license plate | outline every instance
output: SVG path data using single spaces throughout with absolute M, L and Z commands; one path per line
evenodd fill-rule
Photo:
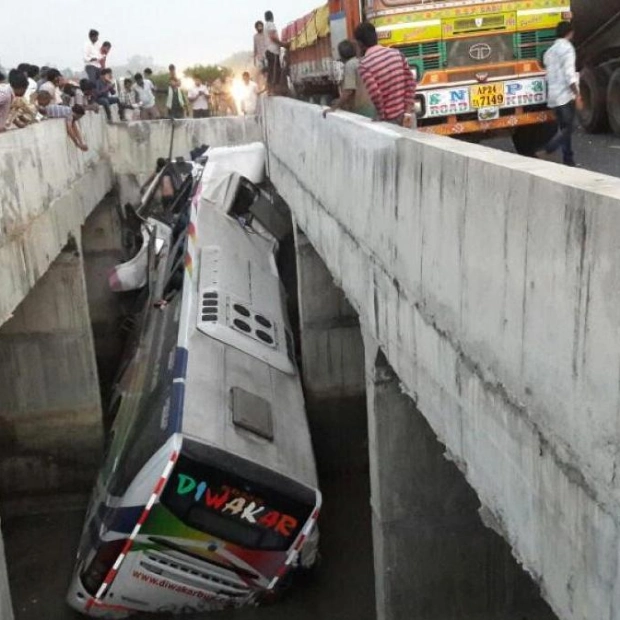
M 503 83 L 495 83 L 493 84 L 482 84 L 471 87 L 470 92 L 472 107 L 476 109 L 481 108 L 502 106 L 505 102 L 505 92 Z

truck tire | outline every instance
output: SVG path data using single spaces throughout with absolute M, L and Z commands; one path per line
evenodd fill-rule
M 620 68 L 617 68 L 610 76 L 607 92 L 607 110 L 609 125 L 611 129 L 615 134 L 620 136 Z
M 584 68 L 580 75 L 581 80 L 580 85 L 583 102 L 583 108 L 579 113 L 581 124 L 586 131 L 590 133 L 599 133 L 607 131 L 609 127 L 606 99 L 607 97 L 608 77 L 606 72 L 600 68 Z
M 557 131 L 557 123 L 548 123 L 533 125 L 524 125 L 515 129 L 512 138 L 514 147 L 517 153 L 524 156 L 533 157 L 535 153 L 547 144 Z

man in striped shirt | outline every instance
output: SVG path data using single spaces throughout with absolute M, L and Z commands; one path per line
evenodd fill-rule
M 379 120 L 402 125 L 407 116 L 413 119 L 414 96 L 416 89 L 416 84 L 411 71 L 403 54 L 395 49 L 379 46 L 375 28 L 370 22 L 363 22 L 355 29 L 355 38 L 360 46 L 363 56 L 360 62 L 359 70 L 369 95 L 375 106 Z
M 76 104 L 71 107 L 63 105 L 54 104 L 49 93 L 45 91 L 39 91 L 37 94 L 38 111 L 47 119 L 64 119 L 66 126 L 67 134 L 76 147 L 83 151 L 88 151 L 88 147 L 84 141 L 77 121 L 84 116 L 85 111 L 83 106 Z

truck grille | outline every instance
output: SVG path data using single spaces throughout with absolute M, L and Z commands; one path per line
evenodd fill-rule
M 432 42 L 413 45 L 409 45 L 397 48 L 402 52 L 406 58 L 410 67 L 418 67 L 419 74 L 427 71 L 440 69 L 442 64 L 441 59 L 442 55 L 441 53 L 440 42 Z
M 511 61 L 515 60 L 514 38 L 511 33 L 506 35 L 494 35 L 452 40 L 447 43 L 447 56 L 448 68 L 464 67 L 468 66 L 473 67 L 482 66 Z
M 543 31 L 537 31 L 522 33 L 516 35 L 518 55 L 520 59 L 532 59 L 541 60 L 545 52 L 553 43 L 556 37 L 554 30 L 545 30 Z

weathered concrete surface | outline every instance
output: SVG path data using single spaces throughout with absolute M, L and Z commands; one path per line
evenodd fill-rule
M 80 227 L 89 213 L 112 187 L 112 171 L 107 153 L 107 138 L 105 115 L 89 114 L 79 122 L 90 150 L 84 154 L 69 141 L 63 121 L 47 121 L 22 130 L 4 133 L 0 138 L 0 325 L 2 325 L 67 243 L 70 236 L 79 239 Z
M 36 493 L 71 492 L 87 491 L 92 484 L 102 449 L 102 421 L 99 390 L 82 259 L 74 246 L 64 251 L 17 309 L 12 319 L 0 327 L 0 495 L 4 499 Z
M 327 268 L 303 233 L 295 226 L 295 238 L 299 308 L 303 383 L 306 397 L 315 400 L 365 396 L 364 347 L 358 317 L 340 289 L 336 287 Z
M 343 113 L 322 118 L 319 108 L 288 100 L 272 99 L 265 115 L 272 178 L 297 220 L 360 316 L 362 325 L 381 347 L 405 387 L 480 497 L 484 519 L 508 540 L 516 556 L 535 577 L 555 612 L 564 620 L 620 619 L 618 458 L 620 445 L 618 418 L 620 358 L 620 185 L 616 179 L 494 151 L 473 145 L 371 123 Z
M 155 169 L 156 160 L 160 157 L 168 157 L 171 147 L 173 124 L 171 120 L 147 121 L 111 125 L 109 129 L 110 145 L 110 155 L 119 186 L 121 204 L 136 201 L 139 189 Z M 172 157 L 187 156 L 191 150 L 204 144 L 212 147 L 240 145 L 262 140 L 262 133 L 257 117 L 217 117 L 212 119 L 174 121 L 174 137 L 172 141 Z
M 10 593 L 9 588 L 8 578 L 2 532 L 0 527 L 0 620 L 13 620 L 13 613 Z
M 121 224 L 118 212 L 118 195 L 113 191 L 94 210 L 84 224 L 82 231 L 82 251 L 84 258 L 85 277 L 90 317 L 97 362 L 98 376 L 104 410 L 108 403 L 112 386 L 122 356 L 127 330 L 123 329 L 124 304 L 125 296 L 111 291 L 108 282 L 108 275 L 114 267 L 125 260 L 122 244 Z M 129 306 L 134 298 L 130 293 L 128 302 Z
M 417 620 L 459 620 L 463 619 L 490 620 L 517 618 L 557 620 L 541 598 L 535 585 L 514 561 L 508 544 L 498 535 L 484 526 L 478 512 L 480 502 L 455 465 L 444 458 L 444 449 L 410 397 L 401 391 L 400 381 L 375 343 L 367 337 L 366 342 L 371 490 L 376 591 L 378 620 L 413 618 Z

